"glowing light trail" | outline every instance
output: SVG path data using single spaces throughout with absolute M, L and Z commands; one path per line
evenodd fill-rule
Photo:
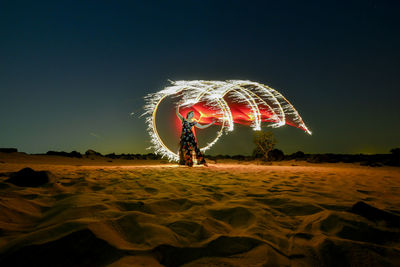
M 173 152 L 165 145 L 157 131 L 156 122 L 156 116 L 157 110 L 161 102 L 168 96 L 181 96 L 181 102 L 180 107 L 194 109 L 201 116 L 196 120 L 200 123 L 210 121 L 210 118 L 215 118 L 221 126 L 215 139 L 202 148 L 200 148 L 203 152 L 213 146 L 223 134 L 234 130 L 234 122 L 239 123 L 249 122 L 253 130 L 261 130 L 261 122 L 269 122 L 269 127 L 279 127 L 287 124 L 301 129 L 311 135 L 311 131 L 306 126 L 302 119 L 291 103 L 281 94 L 271 87 L 255 82 L 243 80 L 213 81 L 195 80 L 191 81 L 169 81 L 173 84 L 156 93 L 145 95 L 146 104 L 142 116 L 146 116 L 146 122 L 152 145 L 150 148 L 154 149 L 155 153 L 166 157 L 170 160 L 179 160 L 178 154 Z M 233 113 L 229 105 L 236 105 Z

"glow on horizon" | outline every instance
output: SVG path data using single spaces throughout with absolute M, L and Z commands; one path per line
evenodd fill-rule
M 142 116 L 146 116 L 147 129 L 150 136 L 152 145 L 147 149 L 154 149 L 155 153 L 167 158 L 171 161 L 175 161 L 179 160 L 179 156 L 168 148 L 164 143 L 158 133 L 156 125 L 156 116 L 157 110 L 161 102 L 168 96 L 176 97 L 180 97 L 180 107 L 193 107 L 203 102 L 207 107 L 198 111 L 201 116 L 199 122 L 201 122 L 206 111 L 211 112 L 207 118 L 214 117 L 221 126 L 215 138 L 204 147 L 199 149 L 203 152 L 211 148 L 223 134 L 234 130 L 234 122 L 238 123 L 236 119 L 238 114 L 232 112 L 227 102 L 224 98 L 230 95 L 232 103 L 236 104 L 251 111 L 250 113 L 245 113 L 246 120 L 251 122 L 250 127 L 254 130 L 261 130 L 261 123 L 267 121 L 271 123 L 268 126 L 273 128 L 280 127 L 287 124 L 301 129 L 311 135 L 311 131 L 306 126 L 302 119 L 291 103 L 281 94 L 269 86 L 263 85 L 259 83 L 246 80 L 238 80 L 216 81 L 195 80 L 189 81 L 181 80 L 183 81 L 169 81 L 173 84 L 156 93 L 148 94 L 145 98 L 146 104 Z M 262 106 L 267 107 L 267 112 L 262 111 Z

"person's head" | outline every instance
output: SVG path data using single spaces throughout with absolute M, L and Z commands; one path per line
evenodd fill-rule
M 189 111 L 186 116 L 186 119 L 190 119 L 194 117 L 194 112 L 193 111 Z

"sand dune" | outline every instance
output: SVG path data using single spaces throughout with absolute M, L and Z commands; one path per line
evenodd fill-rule
M 0 156 L 0 256 L 0 266 L 400 266 L 400 169 L 392 167 L 375 168 L 350 164 L 315 164 L 296 162 L 284 162 L 279 165 L 266 166 L 254 164 L 240 164 L 230 161 L 197 168 L 179 167 L 164 161 L 108 160 L 102 158 L 90 159 L 67 159 L 56 156 L 32 156 L 13 153 Z M 50 182 L 36 187 L 13 185 L 8 179 L 16 172 L 28 166 L 36 171 L 47 171 L 51 177 Z

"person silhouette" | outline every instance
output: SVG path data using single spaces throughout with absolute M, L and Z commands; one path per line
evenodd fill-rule
M 192 110 L 188 112 L 185 119 L 179 112 L 179 104 L 176 108 L 176 113 L 178 117 L 182 123 L 182 130 L 180 138 L 179 149 L 179 165 L 186 165 L 192 167 L 193 165 L 193 151 L 195 152 L 195 156 L 197 160 L 197 165 L 203 164 L 204 166 L 208 166 L 205 160 L 204 155 L 200 150 L 198 146 L 198 143 L 194 134 L 192 130 L 193 126 L 196 126 L 197 128 L 204 129 L 214 124 L 216 120 L 208 124 L 202 125 L 197 122 L 192 120 L 194 116 L 194 112 Z

